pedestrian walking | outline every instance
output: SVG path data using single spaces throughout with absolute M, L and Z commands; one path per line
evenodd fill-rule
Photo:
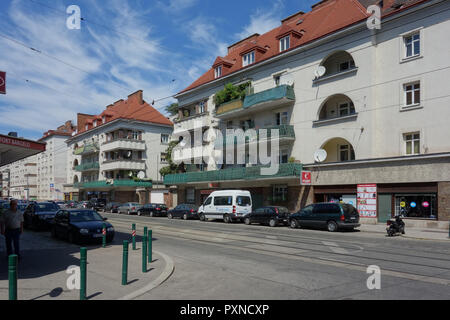
M 17 200 L 11 200 L 9 209 L 3 211 L 2 215 L 0 217 L 0 226 L 1 234 L 5 236 L 6 247 L 7 253 L 7 257 L 13 254 L 16 254 L 20 261 L 20 236 L 23 232 L 23 220 L 24 222 L 23 214 L 18 208 L 18 204 Z M 13 245 L 14 247 L 14 253 L 13 250 Z

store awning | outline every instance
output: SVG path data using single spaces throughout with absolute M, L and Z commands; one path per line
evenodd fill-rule
M 0 167 L 14 162 L 37 154 L 42 152 L 46 150 L 46 146 L 45 143 L 42 143 L 24 139 L 9 136 L 5 135 L 0 135 Z

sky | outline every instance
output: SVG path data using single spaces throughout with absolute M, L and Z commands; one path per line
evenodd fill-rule
M 110 104 L 138 90 L 143 90 L 145 100 L 150 103 L 155 100 L 155 107 L 164 114 L 164 106 L 177 101 L 172 98 L 159 100 L 174 95 L 188 86 L 211 67 L 216 57 L 226 55 L 228 46 L 254 33 L 264 33 L 280 25 L 281 20 L 299 11 L 308 11 L 317 0 L 251 0 L 247 1 L 231 0 L 221 1 L 211 0 L 0 0 L 0 71 L 7 71 L 7 95 L 0 95 L 0 135 L 15 131 L 22 137 L 35 140 L 41 138 L 43 133 L 56 128 L 68 120 L 76 121 L 76 113 L 99 114 Z M 66 11 L 71 4 L 79 6 L 83 20 L 80 29 L 68 29 L 66 22 L 70 15 Z

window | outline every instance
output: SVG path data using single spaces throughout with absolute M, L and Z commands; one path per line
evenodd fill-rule
M 207 199 L 204 204 L 205 205 L 210 205 L 212 201 L 212 198 L 210 197 L 208 198 Z
M 273 188 L 273 202 L 282 202 L 287 201 L 288 192 L 288 188 L 287 185 L 275 185 Z
M 409 218 L 436 219 L 437 215 L 436 194 L 405 194 L 401 195 L 395 194 L 395 215 L 402 215 Z M 401 205 L 403 201 L 405 205 L 403 208 Z
M 161 163 L 167 163 L 167 153 L 161 153 L 161 158 L 160 156 Z
M 215 68 L 215 78 L 218 78 L 222 76 L 222 66 L 219 66 Z
M 97 125 L 97 120 L 94 120 L 93 124 L 95 128 Z
M 284 51 L 290 48 L 290 36 L 287 36 L 281 39 L 280 40 L 280 52 Z
M 232 204 L 233 197 L 231 196 L 222 196 L 220 197 L 215 197 L 214 200 L 214 205 L 217 206 L 231 206 Z
M 349 145 L 340 145 L 339 148 L 340 161 L 346 161 L 355 160 L 355 155 L 353 147 Z
M 284 125 L 288 124 L 288 112 L 281 112 L 276 114 L 276 120 L 277 126 Z
M 205 112 L 206 110 L 205 105 L 205 101 L 201 101 L 203 102 L 200 102 L 199 107 L 199 113 L 201 114 Z
M 404 87 L 405 95 L 405 106 L 407 107 L 417 105 L 421 104 L 420 103 L 420 83 L 414 83 L 410 84 L 406 84 Z
M 408 58 L 421 55 L 420 54 L 420 36 L 419 32 L 414 34 L 410 35 L 404 37 L 405 49 L 405 58 Z
M 248 53 L 243 56 L 243 65 L 244 67 L 254 63 L 255 61 L 255 52 L 253 51 L 249 53 Z
M 233 127 L 233 121 L 231 120 L 229 121 L 227 121 L 226 128 L 228 129 L 232 129 Z
M 405 144 L 406 150 L 406 155 L 413 155 L 420 154 L 420 133 L 410 133 L 404 135 Z
M 280 158 L 279 160 L 280 164 L 283 164 L 288 163 L 289 159 L 289 154 L 288 150 L 281 150 L 280 154 Z
M 164 144 L 168 144 L 169 142 L 169 135 L 167 134 L 161 134 L 161 143 Z
M 236 198 L 236 202 L 238 206 L 251 206 L 251 201 L 250 197 L 244 196 L 237 196 Z
M 274 76 L 275 85 L 278 86 L 280 85 L 281 77 L 280 75 L 276 75 L 278 76 Z
M 342 117 L 350 115 L 355 113 L 355 109 L 353 103 L 344 103 L 339 105 L 339 117 Z
M 102 123 L 105 124 L 106 122 L 106 116 L 103 116 L 102 119 Z

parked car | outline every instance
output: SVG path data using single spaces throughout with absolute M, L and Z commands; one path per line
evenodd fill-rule
M 326 228 L 329 232 L 334 232 L 341 229 L 353 229 L 360 226 L 359 221 L 359 214 L 355 207 L 349 204 L 327 203 L 319 203 L 307 206 L 298 212 L 291 215 L 289 221 L 291 228 L 305 227 L 322 228 Z
M 166 217 L 168 208 L 165 204 L 146 204 L 138 210 L 138 215 L 147 215 L 151 217 L 158 216 Z
M 116 213 L 118 213 L 118 207 L 122 205 L 121 203 L 117 202 L 109 202 L 105 207 L 105 212 Z
M 188 204 L 180 204 L 173 209 L 168 211 L 166 216 L 170 219 L 175 218 L 183 218 L 184 220 L 193 219 L 199 219 L 198 211 L 198 207 L 196 205 Z
M 84 208 L 86 209 L 89 203 L 88 201 L 83 201 L 79 203 L 78 204 L 78 208 Z
M 86 206 L 87 209 L 91 209 L 99 211 L 104 211 L 107 202 L 106 199 L 101 199 L 93 198 L 92 200 L 91 198 Z
M 57 201 L 55 202 L 61 209 L 65 207 L 65 202 L 63 201 Z
M 205 201 L 203 205 L 198 208 L 200 221 L 205 221 L 208 219 L 219 219 L 224 220 L 227 224 L 237 220 L 242 221 L 247 214 L 252 213 L 252 199 L 249 191 L 235 190 L 224 190 L 212 192 L 210 195 Z
M 29 204 L 26 208 L 24 212 L 24 227 L 30 229 L 34 229 L 38 230 L 42 229 L 46 229 L 49 227 L 55 216 L 57 211 L 60 210 L 59 206 L 53 202 L 34 202 Z
M 276 206 L 268 206 L 266 207 L 262 207 L 255 210 L 251 213 L 245 216 L 244 221 L 245 224 L 249 225 L 253 223 L 266 224 L 270 225 L 271 227 L 275 227 L 280 224 L 289 225 L 289 219 L 290 213 L 286 207 Z
M 115 231 L 112 225 L 106 221 L 107 219 L 103 217 L 95 211 L 90 209 L 64 209 L 58 211 L 53 221 L 51 231 L 52 237 L 66 239 L 72 243 L 78 243 L 94 241 L 102 239 L 103 235 L 102 231 L 104 223 L 106 227 L 106 241 L 109 243 L 113 241 L 115 233 Z
M 125 213 L 129 215 L 133 214 L 137 214 L 139 209 L 143 206 L 141 204 L 135 203 L 130 202 L 128 203 L 122 204 L 122 205 L 118 207 L 118 213 L 120 214 Z

